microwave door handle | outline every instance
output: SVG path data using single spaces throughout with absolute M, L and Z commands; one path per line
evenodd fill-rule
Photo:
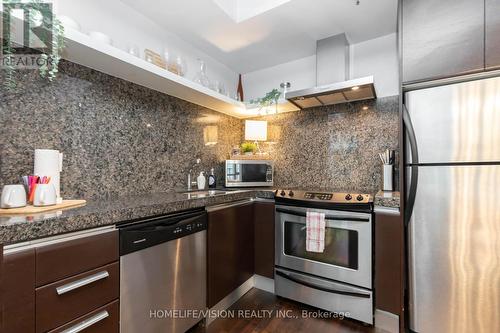
M 336 294 L 355 297 L 365 298 L 369 298 L 372 296 L 369 294 L 359 293 L 355 292 L 351 292 L 340 290 L 333 289 L 317 285 L 313 283 L 307 282 L 291 276 L 280 271 L 276 271 L 276 275 L 277 275 L 284 278 L 301 285 L 322 291 L 331 293 Z
M 329 215 L 325 215 L 325 220 L 338 221 L 343 221 L 364 222 L 369 222 L 369 219 L 365 218 L 361 218 L 347 217 L 347 218 L 331 216 Z M 298 212 L 293 210 L 284 209 L 280 208 L 276 208 L 276 212 L 283 213 L 296 216 L 302 217 L 306 217 L 306 213 L 302 212 Z

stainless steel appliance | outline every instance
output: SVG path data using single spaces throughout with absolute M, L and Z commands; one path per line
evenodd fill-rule
M 206 234 L 207 218 L 204 209 L 172 215 L 152 218 L 120 227 L 120 332 L 141 332 L 145 333 L 168 332 L 185 332 L 202 319 L 187 311 L 206 310 Z
M 284 94 L 286 99 L 301 109 L 306 108 L 343 103 L 349 103 L 355 101 L 371 99 L 376 99 L 376 94 L 375 85 L 373 76 L 351 79 L 350 70 L 350 47 L 345 33 L 322 39 L 317 41 L 316 58 L 316 87 L 292 91 L 288 91 Z
M 312 192 L 292 190 L 277 190 L 275 194 L 276 206 L 275 223 L 275 294 L 333 312 L 343 312 L 348 317 L 373 324 L 372 259 L 372 198 L 365 194 Z M 309 210 L 325 213 L 326 226 L 325 237 L 325 249 L 323 253 L 306 252 L 306 212 Z
M 406 131 L 406 156 L 407 196 L 405 214 L 409 243 L 409 292 L 410 328 L 417 333 L 445 332 L 500 332 L 500 212 L 498 194 L 500 186 L 500 77 L 413 90 L 405 93 L 404 119 Z
M 225 167 L 225 187 L 254 187 L 273 186 L 273 161 L 267 160 L 226 160 Z

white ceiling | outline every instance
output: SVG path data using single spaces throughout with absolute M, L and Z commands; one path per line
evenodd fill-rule
M 219 5 L 228 1 L 249 2 L 240 0 L 141 0 L 121 0 L 127 4 L 186 41 L 229 67 L 238 73 L 246 73 L 315 54 L 316 40 L 345 32 L 351 44 L 357 43 L 385 35 L 396 31 L 397 0 L 360 0 L 360 5 L 356 6 L 356 0 L 311 0 L 269 1 L 279 4 L 275 7 L 269 6 L 268 10 L 255 9 L 258 15 L 237 22 L 223 9 Z M 263 0 L 256 1 L 262 4 Z

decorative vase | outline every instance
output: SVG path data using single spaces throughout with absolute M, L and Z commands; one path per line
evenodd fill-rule
M 194 82 L 199 84 L 205 87 L 210 88 L 210 81 L 206 73 L 206 65 L 204 61 L 203 60 L 199 60 L 200 69 L 199 71 L 194 78 Z

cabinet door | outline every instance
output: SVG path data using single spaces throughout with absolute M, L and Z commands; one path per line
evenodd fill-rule
M 3 332 L 35 332 L 35 253 L 34 248 L 13 253 L 4 254 L 2 283 L 3 293 Z
M 118 231 L 111 231 L 100 234 L 78 238 L 36 248 L 36 285 L 40 286 L 90 270 L 117 261 L 119 257 Z
M 486 16 L 485 20 L 486 24 L 485 38 L 486 46 L 485 44 L 486 53 L 485 57 L 486 61 L 486 68 L 491 69 L 500 68 L 500 0 L 485 0 L 486 7 L 486 11 L 485 9 Z
M 402 82 L 409 82 L 448 77 L 470 72 L 484 70 L 484 2 L 476 0 L 402 0 Z
M 220 209 L 212 210 L 208 209 L 208 307 L 211 308 L 243 283 L 253 276 L 254 272 L 254 239 L 253 206 L 252 201 L 247 203 L 239 204 Z
M 42 333 L 58 327 L 90 312 L 98 307 L 108 303 L 119 298 L 119 265 L 116 261 L 115 263 L 68 278 L 36 289 L 36 332 Z M 67 288 L 67 291 L 58 290 Z
M 402 292 L 403 284 L 403 260 L 404 256 L 403 247 L 403 240 L 404 234 L 403 229 L 403 223 L 400 216 L 399 211 L 394 211 L 384 208 L 379 209 L 375 208 L 375 292 L 376 308 L 402 316 L 403 298 Z
M 3 328 L 4 304 L 4 293 L 3 288 L 4 290 L 3 281 L 3 246 L 4 245 L 0 244 L 0 332 L 4 332 Z
M 254 219 L 255 241 L 255 274 L 267 277 L 273 279 L 274 277 L 274 264 L 275 240 L 274 236 L 275 232 L 275 205 L 271 202 L 261 202 L 257 201 L 254 205 Z

